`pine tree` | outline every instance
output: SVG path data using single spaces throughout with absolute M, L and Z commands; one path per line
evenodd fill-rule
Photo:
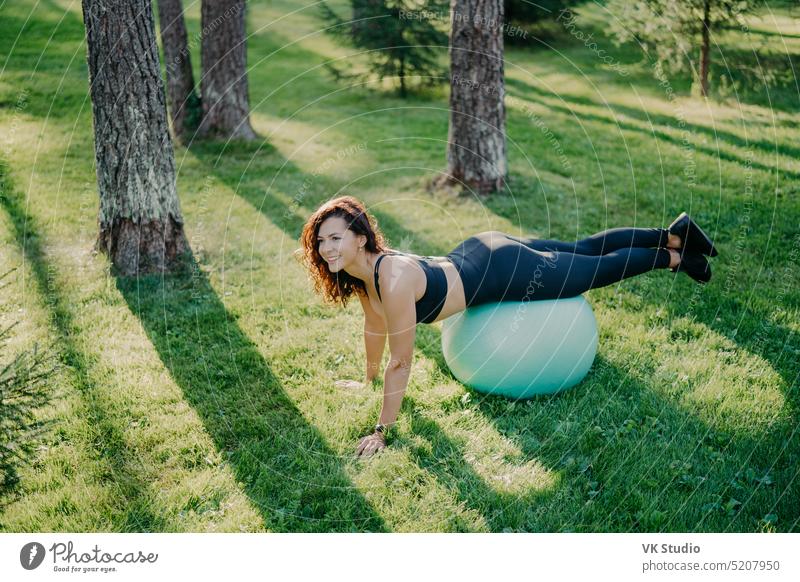
M 380 79 L 396 77 L 400 95 L 405 98 L 408 94 L 410 78 L 416 78 L 418 85 L 431 85 L 445 81 L 446 70 L 440 58 L 447 44 L 446 26 L 449 12 L 445 0 L 432 0 L 423 4 L 413 0 L 351 0 L 352 19 L 342 19 L 324 1 L 320 8 L 322 17 L 328 26 L 329 32 L 366 54 L 369 64 L 370 73 Z M 345 74 L 339 69 L 329 67 L 337 77 L 360 77 L 353 74 Z
M 654 54 L 658 65 L 675 72 L 689 68 L 696 73 L 701 95 L 707 96 L 709 88 L 710 52 L 711 35 L 721 27 L 740 18 L 756 6 L 755 0 L 611 0 L 608 5 L 608 11 L 615 16 L 611 21 L 611 29 L 620 42 L 634 40 L 640 43 L 646 51 Z M 695 66 L 691 55 L 699 53 L 699 66 Z

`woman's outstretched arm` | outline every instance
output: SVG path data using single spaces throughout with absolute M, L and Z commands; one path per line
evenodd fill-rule
M 365 315 L 364 328 L 364 337 L 366 357 L 366 371 L 365 375 L 367 384 L 372 381 L 380 374 L 380 366 L 385 346 L 387 330 L 386 325 L 382 317 L 372 309 L 367 296 L 358 294 Z
M 410 375 L 416 330 L 416 314 L 413 289 L 410 280 L 406 279 L 397 285 L 395 292 L 386 294 L 386 298 L 383 303 L 386 314 L 387 327 L 390 351 L 390 359 L 384 374 L 384 395 L 383 406 L 379 421 L 382 424 L 389 426 L 395 422 L 397 417 Z
M 383 302 L 390 349 L 390 359 L 384 374 L 384 392 L 383 405 L 378 423 L 389 426 L 396 421 L 407 386 L 410 375 L 416 330 L 416 315 L 413 282 L 412 277 L 389 276 L 387 273 L 386 282 L 380 277 L 381 288 L 384 289 Z M 362 439 L 357 449 L 357 455 L 368 456 L 379 450 L 385 446 L 385 436 L 376 432 Z

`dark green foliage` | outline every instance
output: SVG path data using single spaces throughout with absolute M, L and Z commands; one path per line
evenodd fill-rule
M 552 42 L 561 30 L 557 20 L 562 13 L 583 4 L 587 0 L 504 0 L 504 41 L 506 45 L 537 46 L 536 39 Z
M 752 12 L 758 4 L 755 0 L 636 0 L 609 0 L 607 9 L 614 17 L 610 22 L 610 29 L 619 43 L 632 41 L 637 43 L 650 59 L 658 63 L 658 70 L 671 73 L 686 72 L 700 73 L 705 30 L 706 57 L 715 43 L 710 38 L 726 27 L 744 24 L 744 16 Z M 725 70 L 731 65 L 726 62 Z
M 505 22 L 510 23 L 535 24 L 545 20 L 554 20 L 562 10 L 574 7 L 585 2 L 585 0 L 537 0 L 534 2 L 530 0 L 504 0 L 504 4 Z
M 439 0 L 431 0 L 422 5 L 412 0 L 351 0 L 352 14 L 345 19 L 338 15 L 324 2 L 320 5 L 321 15 L 329 27 L 328 32 L 366 54 L 369 64 L 370 73 L 380 79 L 396 77 L 400 95 L 405 98 L 408 93 L 408 78 L 414 79 L 417 86 L 434 85 L 446 81 L 446 70 L 444 66 L 448 43 L 449 2 Z M 329 65 L 328 69 L 338 78 L 364 79 L 370 75 L 358 75 L 346 72 L 336 65 Z

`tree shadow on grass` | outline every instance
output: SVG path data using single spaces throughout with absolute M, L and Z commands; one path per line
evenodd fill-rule
M 724 45 L 713 44 L 711 52 L 709 77 L 712 99 L 732 98 L 736 102 L 793 113 L 797 110 L 797 83 L 792 72 L 792 58 L 798 56 L 793 53 L 776 52 L 775 48 L 765 50 L 740 33 L 740 40 Z M 611 84 L 624 88 L 632 86 L 663 96 L 665 89 L 655 75 L 656 63 L 646 56 L 642 47 L 636 41 L 627 41 L 616 47 L 618 41 L 607 28 L 585 20 L 579 24 L 582 34 L 590 32 L 593 43 L 613 58 L 614 66 L 604 65 L 603 61 L 576 38 L 552 47 L 568 53 L 569 73 L 588 79 L 595 88 Z M 669 87 L 678 95 L 689 95 L 695 80 L 692 72 L 686 70 L 668 74 Z M 564 74 L 565 67 L 562 56 L 559 60 L 546 60 L 536 64 L 542 74 Z M 748 34 L 781 38 L 781 33 L 748 29 Z M 699 46 L 683 56 L 692 60 L 699 59 Z M 735 88 L 720 85 L 723 75 L 728 82 L 733 81 Z M 728 27 L 724 32 L 735 31 L 741 33 L 740 27 Z M 764 77 L 771 79 L 769 87 L 765 86 Z M 793 38 L 791 34 L 782 36 L 786 38 Z M 699 60 L 694 65 L 699 68 Z
M 341 183 L 326 176 L 306 173 L 281 155 L 275 147 L 265 142 L 260 144 L 241 142 L 198 142 L 191 145 L 189 152 L 202 162 L 207 169 L 240 197 L 260 212 L 293 241 L 298 241 L 305 222 L 319 205 L 333 197 L 348 194 L 341 190 Z M 443 255 L 447 252 L 444 248 L 429 241 L 426 237 L 408 228 L 390 213 L 370 206 L 369 201 L 365 200 L 368 209 L 391 244 L 395 246 L 404 241 L 413 241 L 414 248 L 412 252 L 423 255 Z M 267 168 L 271 173 L 266 184 L 263 174 Z
M 800 39 L 800 34 L 787 33 L 778 31 L 769 31 L 752 28 L 748 28 L 747 34 L 768 37 L 773 37 L 783 39 Z M 731 30 L 732 31 L 739 31 L 740 27 L 726 27 L 725 31 Z
M 624 130 L 638 133 L 670 143 L 678 147 L 686 147 L 682 137 L 672 135 L 657 125 L 650 126 L 653 119 L 659 119 L 668 125 L 669 118 L 664 116 L 655 116 L 649 113 L 614 104 L 611 108 L 648 124 L 649 128 L 644 128 L 629 122 L 584 112 L 577 112 L 570 108 L 568 104 L 608 108 L 589 99 L 571 96 L 557 95 L 556 97 L 567 105 L 558 105 L 549 101 L 553 96 L 529 84 L 510 79 L 507 84 L 518 89 L 517 98 L 528 99 L 538 103 L 550 110 L 563 113 L 581 121 L 591 121 L 614 127 L 618 131 Z M 771 166 L 754 160 L 747 160 L 735 154 L 712 147 L 692 143 L 691 148 L 710 157 L 742 165 L 747 165 L 771 174 L 777 171 L 786 176 L 796 179 L 800 178 L 800 172 Z M 739 147 L 753 146 L 768 154 L 774 154 L 775 150 L 766 149 L 768 143 L 761 141 L 747 141 L 736 138 L 734 134 L 718 131 L 701 126 L 687 123 L 683 127 L 691 133 L 697 132 L 709 135 L 716 141 Z M 790 146 L 776 146 L 781 153 L 792 152 L 797 149 Z
M 117 278 L 117 286 L 133 313 L 137 315 L 167 369 L 203 422 L 204 426 L 253 503 L 259 508 L 266 527 L 274 531 L 308 532 L 329 531 L 386 531 L 386 524 L 349 480 L 342 466 L 342 459 L 326 445 L 323 437 L 306 419 L 290 398 L 258 349 L 242 330 L 220 300 L 197 263 L 190 259 L 190 266 L 185 271 L 165 277 Z
M 661 300 L 657 297 L 650 297 L 647 302 L 667 308 L 670 319 L 689 318 L 706 327 L 733 343 L 745 352 L 766 361 L 771 369 L 781 377 L 784 385 L 783 395 L 793 417 L 797 418 L 800 408 L 800 362 L 796 356 L 800 351 L 800 334 L 790 327 L 775 320 L 775 308 L 762 301 L 753 301 L 745 296 L 758 294 L 757 289 L 733 288 L 728 291 L 720 284 L 704 289 L 702 305 L 692 309 L 685 302 Z M 783 280 L 773 281 L 765 280 L 762 273 L 761 287 L 774 291 L 773 285 L 785 284 Z M 787 268 L 786 275 L 790 276 L 791 270 Z M 778 306 L 790 309 L 788 305 Z
M 467 446 L 463 441 L 450 437 L 436 421 L 425 415 L 412 397 L 406 395 L 404 405 L 412 412 L 410 418 L 410 430 L 416 436 L 421 437 L 430 444 L 431 450 L 398 436 L 394 445 L 405 448 L 416 465 L 434 476 L 439 483 L 456 493 L 466 506 L 482 515 L 492 532 L 507 530 L 530 531 L 526 522 L 527 512 L 552 497 L 554 492 L 552 487 L 544 486 L 540 489 L 532 489 L 520 494 L 499 491 L 488 483 L 485 478 L 478 474 L 467 459 Z M 459 524 L 454 523 L 454 531 L 460 531 Z M 544 472 L 545 467 L 531 469 Z
M 717 284 L 712 283 L 704 289 L 704 302 L 708 307 L 702 309 L 703 323 L 718 333 L 733 341 L 750 353 L 770 359 L 770 354 L 790 354 L 799 347 L 800 339 L 791 328 L 773 321 L 773 314 L 767 307 L 760 307 L 752 303 L 746 306 L 734 295 L 736 288 L 727 292 Z M 781 374 L 787 387 L 786 396 L 795 409 L 800 403 L 796 391 L 791 389 L 797 381 L 800 365 L 784 358 L 783 362 L 771 361 L 775 369 Z M 568 107 L 553 105 L 548 102 L 534 98 L 546 107 L 583 119 L 587 119 L 611 126 L 650 135 L 649 131 L 629 123 L 619 122 L 600 116 L 574 112 Z M 648 303 L 667 307 L 674 318 L 687 315 L 682 295 L 671 299 L 659 292 L 656 297 L 645 296 Z M 711 261 L 712 265 L 726 258 L 725 251 L 734 252 L 733 244 L 724 242 L 726 231 L 736 233 L 733 228 L 727 229 L 723 227 L 717 231 L 717 242 L 721 249 L 720 257 Z M 714 157 L 743 165 L 748 162 L 734 155 L 708 148 L 692 146 Z M 748 222 L 753 231 L 766 235 L 768 228 L 759 229 L 759 214 L 757 208 Z M 776 259 L 771 266 L 791 278 L 792 272 L 781 259 Z M 682 140 L 655 129 L 656 138 L 680 145 Z M 569 96 L 565 101 L 581 105 L 599 106 L 591 100 Z M 773 237 L 777 249 L 784 250 L 790 241 L 779 234 Z M 777 169 L 755 162 L 749 162 L 750 166 L 774 173 Z M 640 117 L 647 114 L 623 107 L 627 115 Z M 540 226 L 522 219 L 522 229 L 534 229 Z M 781 174 L 800 177 L 800 173 L 780 169 Z M 708 128 L 688 125 L 689 130 L 707 132 Z M 501 202 L 489 200 L 486 206 L 493 208 Z M 760 330 L 757 340 L 749 330 Z M 668 118 L 662 116 L 658 119 L 666 125 Z M 525 91 L 533 88 L 523 84 Z M 533 93 L 545 94 L 534 88 Z M 733 145 L 744 145 L 744 141 Z M 748 243 L 753 245 L 751 236 Z M 766 216 L 764 220 L 774 220 Z M 788 258 L 788 251 L 783 255 Z M 740 217 L 732 217 L 738 221 Z
M 97 383 L 91 357 L 84 352 L 76 339 L 79 334 L 72 306 L 59 288 L 53 275 L 58 270 L 47 258 L 42 248 L 43 231 L 37 220 L 25 210 L 23 203 L 11 189 L 6 179 L 4 191 L 0 192 L 0 203 L 12 221 L 14 237 L 31 269 L 38 292 L 50 316 L 50 320 L 60 346 L 59 354 L 62 364 L 73 373 L 73 383 L 81 397 L 87 413 L 87 425 L 90 432 L 86 442 L 94 446 L 92 452 L 107 468 L 110 482 L 123 501 L 122 506 L 114 508 L 118 514 L 113 516 L 114 530 L 125 532 L 155 532 L 164 530 L 166 521 L 152 510 L 155 500 L 147 482 L 143 481 L 137 471 L 137 460 L 130 453 L 119 419 L 108 413 L 110 406 L 102 389 Z
M 599 355 L 590 377 L 578 387 L 583 393 L 567 394 L 587 425 L 574 439 L 576 450 L 591 454 L 598 479 L 610 492 L 617 493 L 586 513 L 596 520 L 603 515 L 628 518 L 619 522 L 622 529 L 654 531 L 757 531 L 763 527 L 762 518 L 770 514 L 779 514 L 781 522 L 778 530 L 791 531 L 799 510 L 793 502 L 800 485 L 796 481 L 799 442 L 790 443 L 794 423 L 790 418 L 750 425 L 751 419 L 740 417 L 732 424 L 722 411 L 722 405 L 715 407 L 706 396 L 695 402 L 697 380 L 690 375 L 682 380 L 678 369 L 665 378 L 663 372 L 657 372 L 657 362 L 644 362 L 625 368 Z M 679 385 L 672 395 L 658 394 L 654 386 Z M 694 344 L 697 350 L 705 349 L 699 340 Z M 739 395 L 743 405 L 747 397 Z M 592 422 L 602 430 L 592 429 Z
M 663 137 L 664 133 L 659 127 L 667 128 L 676 131 L 686 130 L 693 134 L 706 135 L 713 142 L 719 142 L 741 148 L 753 147 L 768 155 L 782 154 L 787 156 L 800 157 L 800 148 L 790 144 L 770 142 L 760 138 L 747 139 L 724 129 L 696 124 L 682 123 L 675 117 L 652 111 L 628 106 L 613 102 L 601 102 L 585 97 L 569 94 L 551 94 L 531 84 L 511 79 L 506 84 L 516 89 L 519 98 L 531 92 L 545 98 L 557 98 L 567 105 L 572 104 L 601 109 L 610 115 L 621 114 L 648 125 L 647 129 L 639 127 L 635 129 L 648 131 L 651 125 L 655 136 Z M 594 120 L 599 118 L 580 112 L 574 112 L 567 107 L 553 106 L 547 102 L 546 107 L 553 107 L 565 113 L 572 114 L 580 118 L 586 118 Z M 615 120 L 600 116 L 607 123 L 616 124 Z M 620 127 L 624 129 L 631 129 L 630 125 L 623 125 L 621 120 Z
M 797 53 L 766 50 L 751 43 L 744 43 L 740 45 L 714 47 L 711 58 L 710 77 L 712 81 L 712 93 L 718 93 L 718 98 L 729 99 L 738 107 L 742 103 L 761 107 L 773 114 L 775 110 L 792 114 L 796 113 L 800 97 L 797 76 Z M 723 79 L 733 86 L 720 88 L 718 79 Z
M 764 515 L 780 515 L 779 530 L 790 531 L 797 526 L 798 512 L 793 502 L 800 487 L 795 478 L 800 449 L 796 437 L 792 443 L 787 422 L 777 424 L 762 433 L 719 428 L 693 414 L 691 405 L 677 403 L 674 397 L 660 396 L 651 386 L 653 371 L 623 368 L 599 354 L 588 376 L 580 384 L 563 393 L 515 403 L 501 397 L 485 395 L 469 389 L 472 404 L 499 432 L 523 451 L 523 462 L 535 459 L 551 471 L 562 473 L 558 492 L 530 499 L 498 494 L 463 467 L 458 470 L 467 485 L 457 490 L 468 506 L 479 508 L 495 530 L 507 527 L 527 531 L 757 531 Z M 436 453 L 450 460 L 446 469 L 434 466 L 433 473 L 446 471 L 443 482 L 451 478 L 454 444 L 437 434 L 440 443 Z M 438 329 L 430 327 L 428 347 L 422 353 L 446 367 L 437 344 Z M 506 513 L 517 521 L 507 522 L 498 507 L 517 503 L 537 505 L 526 511 Z M 411 421 L 415 431 L 429 436 L 432 421 Z M 444 408 L 464 406 L 459 393 Z M 420 458 L 420 465 L 430 470 L 432 463 Z
M 27 115 L 66 124 L 72 127 L 79 124 L 78 108 L 86 119 L 79 122 L 91 125 L 91 102 L 87 99 L 88 73 L 85 51 L 86 30 L 80 15 L 80 4 L 76 2 L 77 13 L 51 0 L 39 0 L 35 2 L 2 3 L 3 16 L 0 20 L 0 36 L 7 45 L 0 50 L 0 55 L 13 48 L 13 52 L 1 57 L 4 79 L 19 89 L 16 104 L 7 104 L 0 102 L 0 109 L 5 105 L 15 106 Z
M 317 206 L 332 196 L 336 191 L 332 180 L 319 176 L 315 178 L 303 172 L 294 164 L 285 160 L 274 147 L 268 144 L 252 144 L 237 142 L 207 142 L 193 144 L 190 151 L 217 177 L 239 196 L 261 212 L 268 219 L 294 241 L 298 240 L 304 223 Z M 410 251 L 422 255 L 444 256 L 447 251 L 442 246 L 434 244 L 418 233 L 409 229 L 390 213 L 372 208 L 369 212 L 374 215 L 381 229 L 391 243 L 412 240 L 414 248 Z M 275 179 L 265 194 L 264 181 L 256 175 L 265 167 L 274 168 L 276 172 Z M 304 182 L 309 185 L 304 196 L 287 203 L 283 193 L 296 191 Z M 424 328 L 418 328 L 416 345 L 425 351 L 429 342 Z

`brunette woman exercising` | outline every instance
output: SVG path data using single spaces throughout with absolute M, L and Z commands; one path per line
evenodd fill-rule
M 366 382 L 377 378 L 387 335 L 391 356 L 384 375 L 384 398 L 382 412 L 373 433 L 360 441 L 356 455 L 368 456 L 385 447 L 388 427 L 395 422 L 408 381 L 417 324 L 440 321 L 470 306 L 489 302 L 567 298 L 656 269 L 682 271 L 702 284 L 711 279 L 710 267 L 704 255 L 714 256 L 718 254 L 710 238 L 684 212 L 667 228 L 612 228 L 576 242 L 517 237 L 497 231 L 486 231 L 466 239 L 444 257 L 421 256 L 388 249 L 382 234 L 362 203 L 346 195 L 326 202 L 306 221 L 301 238 L 305 262 L 311 273 L 316 291 L 322 293 L 326 300 L 344 305 L 354 294 L 358 296 L 365 314 Z M 361 386 L 358 381 L 338 381 L 339 386 Z

